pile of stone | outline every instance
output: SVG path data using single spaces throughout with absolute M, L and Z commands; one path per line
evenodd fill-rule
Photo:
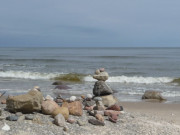
M 44 99 L 43 95 L 38 86 L 36 86 L 26 94 L 22 95 L 14 96 L 9 96 L 6 101 L 6 109 L 10 112 L 15 114 L 13 114 L 8 116 L 4 119 L 11 121 L 28 120 L 32 120 L 34 121 L 33 113 L 36 112 L 43 113 L 41 114 L 49 115 L 54 119 L 54 123 L 59 126 L 64 128 L 64 130 L 67 130 L 66 122 L 71 123 L 71 124 L 76 123 L 80 126 L 83 126 L 85 122 L 79 121 L 70 116 L 75 116 L 79 117 L 83 115 L 83 112 L 86 112 L 88 116 L 93 116 L 88 118 L 87 122 L 94 125 L 104 126 L 105 124 L 105 118 L 114 123 L 116 123 L 118 119 L 119 114 L 122 113 L 123 109 L 122 106 L 119 106 L 116 98 L 112 95 L 114 93 L 113 92 L 109 86 L 105 82 L 108 78 L 108 73 L 102 68 L 98 70 L 97 69 L 94 76 L 92 77 L 98 80 L 95 84 L 94 87 L 93 91 L 94 97 L 92 94 L 88 94 L 85 96 L 82 95 L 81 97 L 72 96 L 69 98 L 64 99 L 60 94 L 56 98 L 52 98 L 49 94 Z M 23 115 L 22 117 L 22 113 L 26 114 L 25 116 Z M 0 108 L 0 115 L 2 111 Z
M 105 81 L 108 80 L 109 76 L 107 72 L 106 73 L 104 68 L 99 68 L 101 69 L 97 69 L 95 72 L 95 75 L 93 75 L 93 78 L 99 81 L 95 82 L 94 88 L 93 89 L 93 93 L 95 96 L 96 97 L 101 97 L 102 99 L 103 104 L 108 107 L 108 106 L 115 105 L 113 104 L 118 103 L 118 100 L 113 96 L 113 92 L 111 88 L 107 85 Z

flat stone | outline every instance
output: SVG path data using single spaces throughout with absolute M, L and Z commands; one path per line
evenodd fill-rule
M 88 122 L 94 125 L 103 126 L 105 125 L 105 123 L 96 119 L 89 119 Z
M 6 120 L 13 121 L 17 121 L 18 120 L 18 116 L 14 115 L 6 117 Z
M 27 120 L 33 120 L 34 118 L 34 116 L 32 115 L 26 115 L 25 118 Z
M 102 98 L 100 97 L 94 97 L 93 100 L 96 101 L 102 101 Z
M 108 74 L 107 72 L 101 72 L 98 74 L 93 75 L 93 78 L 99 81 L 104 81 L 108 80 L 109 75 Z

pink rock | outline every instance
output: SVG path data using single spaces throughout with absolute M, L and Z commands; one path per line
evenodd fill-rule
M 104 72 L 105 70 L 105 68 L 100 68 L 99 70 L 100 72 Z
M 104 113 L 105 116 L 116 115 L 118 115 L 122 112 L 118 111 L 110 110 L 105 110 Z
M 73 119 L 68 119 L 67 122 L 71 124 L 75 123 L 77 121 Z
M 1 104 L 6 104 L 6 99 L 5 99 L 1 101 Z
M 114 118 L 109 117 L 109 121 L 114 122 L 112 123 L 116 123 L 118 121 L 113 119 Z
M 109 120 L 112 122 L 116 123 L 118 119 L 118 114 L 110 114 L 109 116 Z
M 43 101 L 41 107 L 42 111 L 44 114 L 48 114 L 48 115 L 52 114 L 52 113 L 55 109 L 59 108 L 59 105 L 55 102 L 51 100 L 45 100 L 47 101 Z
M 121 109 L 119 105 L 115 104 L 113 105 L 111 105 L 111 106 L 107 108 L 107 110 L 111 110 L 120 111 Z

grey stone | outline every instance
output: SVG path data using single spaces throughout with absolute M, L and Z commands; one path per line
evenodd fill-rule
M 23 113 L 22 112 L 18 112 L 14 115 L 18 116 L 18 117 L 23 115 Z
M 25 116 L 23 114 L 21 117 L 20 115 L 17 121 L 21 121 L 25 120 Z
M 54 119 L 56 120 L 54 121 L 56 125 L 61 126 L 59 127 L 63 127 L 67 125 L 66 124 L 64 116 L 61 114 L 57 114 L 59 115 L 56 115 Z
M 0 120 L 2 120 L 6 119 L 6 117 L 0 116 Z
M 103 126 L 105 125 L 105 123 L 99 120 L 95 119 L 89 119 L 88 122 L 94 125 Z
M 27 120 L 33 120 L 34 118 L 34 116 L 30 114 L 31 115 L 26 115 L 25 118 Z
M 84 126 L 86 123 L 84 121 L 78 120 L 77 119 L 77 124 L 80 126 Z
M 84 105 L 89 107 L 95 105 L 96 102 L 93 100 L 89 100 L 91 101 L 85 101 Z
M 0 107 L 0 117 L 2 114 L 2 109 Z
M 93 91 L 93 93 L 96 97 L 97 96 L 109 95 L 113 93 L 112 89 L 103 81 L 97 81 L 94 86 Z
M 93 78 L 99 81 L 104 81 L 108 80 L 109 75 L 108 74 L 107 72 L 101 72 L 98 74 L 93 75 Z
M 17 121 L 18 120 L 18 116 L 14 115 L 6 117 L 6 120 L 13 121 Z
M 161 92 L 157 91 L 153 91 L 150 90 L 146 91 L 145 90 L 144 96 L 143 94 L 142 99 L 156 99 L 161 101 L 162 100 L 166 100 L 166 99 L 162 97 Z

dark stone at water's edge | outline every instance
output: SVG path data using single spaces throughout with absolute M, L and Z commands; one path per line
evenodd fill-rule
M 156 99 L 162 101 L 163 100 L 167 100 L 160 94 L 162 93 L 158 91 L 148 90 L 149 91 L 145 91 L 144 96 L 143 94 L 142 99 Z
M 113 93 L 112 89 L 103 81 L 97 81 L 94 86 L 93 91 L 93 93 L 96 97 L 97 96 L 109 95 Z

